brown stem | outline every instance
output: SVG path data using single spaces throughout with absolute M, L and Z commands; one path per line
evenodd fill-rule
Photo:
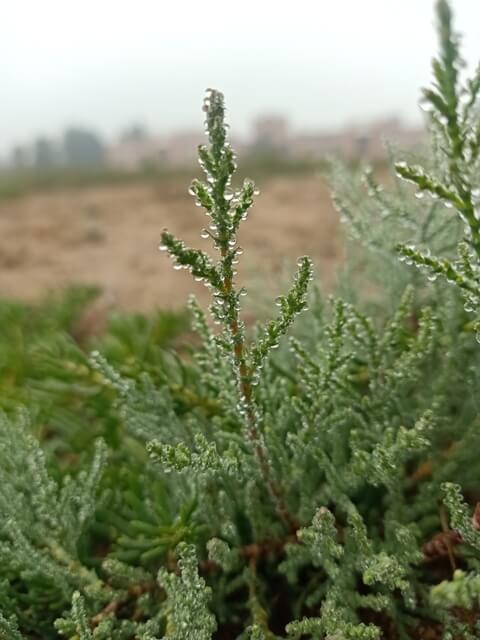
M 91 618 L 90 623 L 93 628 L 97 627 L 104 619 L 111 615 L 115 615 L 120 607 L 125 603 L 126 599 L 116 599 L 107 604 L 101 611 Z M 151 592 L 158 588 L 157 582 L 149 582 L 130 586 L 127 593 L 127 599 L 137 599 L 142 595 L 146 593 Z
M 299 527 L 299 523 L 289 512 L 280 486 L 273 480 L 271 467 L 266 449 L 259 432 L 253 397 L 253 389 L 250 378 L 251 372 L 247 366 L 245 354 L 246 349 L 244 340 L 239 330 L 238 310 L 232 309 L 234 316 L 229 322 L 229 327 L 232 335 L 234 346 L 234 357 L 238 367 L 241 396 L 245 405 L 245 416 L 247 424 L 247 433 L 253 447 L 254 453 L 262 476 L 277 513 L 292 533 L 296 532 Z M 224 292 L 227 296 L 233 292 L 233 285 L 231 277 L 223 279 Z M 227 248 L 222 248 L 221 252 L 222 258 L 226 258 Z
M 250 564 L 253 561 L 256 565 L 259 561 L 271 556 L 278 557 L 282 555 L 287 544 L 294 544 L 298 543 L 298 538 L 294 533 L 283 540 L 268 539 L 240 547 L 239 552 L 240 557 L 245 560 Z M 204 574 L 210 574 L 215 572 L 219 569 L 219 565 L 215 562 L 211 560 L 204 560 L 199 563 L 199 570 Z

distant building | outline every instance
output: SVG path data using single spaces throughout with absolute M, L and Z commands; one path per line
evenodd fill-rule
M 27 168 L 32 165 L 32 157 L 33 155 L 31 149 L 24 145 L 16 145 L 12 150 L 10 155 L 9 164 L 13 170 L 22 170 Z
M 142 125 L 133 125 L 123 132 L 116 143 L 104 146 L 99 137 L 92 131 L 78 128 L 69 128 L 61 142 L 39 137 L 33 144 L 18 146 L 13 149 L 8 163 L 11 169 L 35 168 L 47 168 L 52 166 L 95 167 L 104 162 L 111 167 L 127 171 L 134 171 L 147 167 L 169 167 L 178 168 L 195 166 L 198 158 L 198 145 L 208 143 L 205 134 L 197 130 L 175 132 L 167 136 L 151 136 Z M 398 118 L 392 117 L 361 125 L 352 125 L 336 131 L 292 131 L 286 118 L 279 115 L 264 115 L 253 121 L 252 132 L 249 140 L 231 139 L 231 144 L 240 155 L 271 155 L 294 160 L 320 161 L 328 155 L 334 154 L 349 159 L 379 160 L 385 157 L 385 139 L 410 149 L 421 145 L 425 137 L 424 129 L 407 127 Z
M 192 166 L 198 161 L 198 146 L 207 142 L 207 139 L 204 133 L 200 131 L 187 131 L 174 134 L 167 139 L 166 148 L 166 157 L 169 165 L 173 167 L 185 167 Z
M 112 167 L 128 171 L 134 171 L 149 166 L 167 165 L 166 142 L 163 138 L 156 138 L 138 139 L 129 138 L 121 141 L 108 147 L 106 157 L 106 162 Z
M 307 159 L 315 161 L 323 159 L 327 155 L 335 154 L 350 159 L 366 159 L 372 161 L 379 160 L 385 157 L 385 140 L 389 140 L 407 148 L 412 148 L 421 145 L 425 137 L 425 131 L 421 128 L 405 128 L 402 122 L 396 118 L 391 118 L 366 125 L 353 125 L 337 132 L 306 132 L 293 136 L 290 142 L 289 149 L 292 157 L 298 159 Z
M 65 131 L 63 139 L 63 150 L 65 162 L 68 167 L 77 168 L 95 168 L 102 164 L 104 160 L 105 152 L 102 142 L 95 132 L 87 129 L 76 127 L 71 127 Z
M 324 133 L 306 132 L 294 136 L 291 141 L 290 146 L 290 154 L 293 159 L 316 161 L 323 159 L 327 155 L 335 153 L 346 156 L 352 155 L 353 148 L 353 140 L 350 132 L 332 133 Z
M 256 119 L 253 124 L 253 132 L 252 151 L 256 152 L 265 153 L 276 151 L 284 151 L 288 150 L 290 139 L 290 133 L 288 120 L 285 117 L 277 115 L 266 115 Z
M 357 144 L 361 145 L 356 149 L 358 157 L 366 157 L 372 160 L 380 159 L 385 157 L 385 141 L 387 140 L 397 144 L 405 148 L 414 148 L 420 146 L 425 140 L 425 131 L 422 127 L 412 128 L 406 128 L 403 122 L 398 117 L 392 117 L 374 122 L 367 126 L 357 130 Z M 361 143 L 358 142 L 361 135 Z

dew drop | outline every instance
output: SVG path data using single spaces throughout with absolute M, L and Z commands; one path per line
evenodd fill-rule
M 183 265 L 177 263 L 173 265 L 174 270 L 181 270 L 183 267 Z
M 208 231 L 209 230 L 203 229 L 200 235 L 201 238 L 203 239 L 207 239 L 211 236 L 210 235 Z
M 415 197 L 418 199 L 423 199 L 425 195 L 426 194 L 422 191 L 418 191 L 415 193 Z
M 167 251 L 168 249 L 168 247 L 164 244 L 160 244 L 159 246 L 159 250 L 162 251 Z
M 420 100 L 419 105 L 421 110 L 427 113 L 430 113 L 434 111 L 434 106 L 428 99 L 424 98 L 425 99 Z

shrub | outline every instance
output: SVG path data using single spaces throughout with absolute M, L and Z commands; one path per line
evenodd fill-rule
M 476 374 L 480 360 L 471 313 L 478 313 L 478 226 L 476 213 L 479 74 L 460 89 L 458 39 L 452 30 L 449 5 L 438 0 L 440 55 L 434 62 L 435 87 L 426 91 L 433 145 L 423 165 L 397 162 L 395 171 L 435 201 L 418 200 L 400 180 L 388 189 L 367 172 L 365 196 L 356 190 L 357 179 L 342 169 L 334 172 L 335 199 L 349 229 L 369 247 L 368 253 L 356 251 L 343 296 L 324 300 L 317 288 L 309 292 L 313 264 L 301 257 L 290 291 L 276 300 L 278 311 L 274 319 L 248 330 L 241 319 L 244 289 L 237 284 L 236 265 L 242 255 L 236 233 L 252 207 L 256 189 L 250 179 L 234 189 L 235 156 L 227 140 L 223 94 L 209 89 L 204 106 L 209 144 L 198 149 L 206 181 L 194 180 L 189 191 L 210 220 L 201 235 L 212 243 L 219 256 L 187 246 L 165 229 L 160 248 L 212 291 L 211 323 L 194 299 L 189 303 L 194 326 L 202 341 L 191 353 L 151 359 L 142 373 L 139 352 L 125 359 L 122 349 L 91 353 L 89 375 L 105 390 L 104 411 L 115 419 L 116 438 L 93 425 L 93 432 L 109 440 L 90 438 L 73 471 L 52 450 L 36 441 L 27 417 L 10 407 L 0 424 L 1 527 L 0 532 L 0 633 L 6 638 L 135 639 L 339 639 L 478 638 L 480 525 Z M 396 255 L 435 276 L 446 277 L 428 284 Z M 358 264 L 374 267 L 374 287 Z M 86 393 L 81 405 L 88 410 L 92 401 Z

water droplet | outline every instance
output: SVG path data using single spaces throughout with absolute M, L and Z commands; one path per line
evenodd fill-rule
M 244 253 L 244 249 L 241 247 L 237 247 L 236 250 L 236 255 L 242 255 Z
M 230 192 L 225 192 L 224 197 L 224 199 L 228 202 L 229 202 L 233 199 L 234 195 L 234 193 L 229 191 Z
M 279 297 L 275 298 L 275 304 L 276 306 L 281 307 L 284 299 L 283 296 L 277 296 Z
M 421 98 L 419 102 L 419 106 L 421 110 L 428 113 L 434 111 L 435 107 L 434 106 L 428 97 L 425 96 Z
M 210 237 L 208 230 L 204 229 L 203 229 L 200 235 L 200 236 L 202 239 L 206 239 Z
M 162 251 L 167 251 L 168 249 L 168 247 L 164 244 L 160 244 L 159 246 L 159 250 Z
M 183 265 L 176 263 L 173 266 L 174 270 L 181 270 L 183 267 Z
M 427 275 L 427 281 L 428 279 L 431 283 L 432 282 L 436 281 L 437 277 L 437 274 L 435 273 L 429 273 L 431 274 Z
M 195 196 L 196 194 L 196 190 L 192 187 L 194 186 L 190 186 L 188 190 L 189 195 Z
M 415 197 L 418 199 L 423 199 L 425 195 L 426 194 L 422 191 L 418 191 L 415 193 Z

